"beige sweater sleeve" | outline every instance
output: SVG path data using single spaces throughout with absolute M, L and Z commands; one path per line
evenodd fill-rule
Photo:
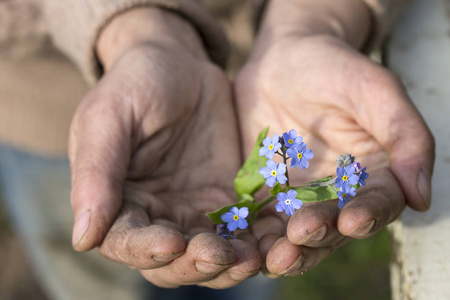
M 360 0 L 364 1 L 371 11 L 373 17 L 374 23 L 371 35 L 364 48 L 363 51 L 367 53 L 379 48 L 389 32 L 393 23 L 399 14 L 407 5 L 414 0 Z M 254 10 L 254 20 L 257 26 L 262 18 L 263 13 L 267 3 L 269 0 L 253 0 Z
M 46 0 L 44 4 L 44 11 L 53 43 L 74 61 L 81 71 L 88 83 L 92 84 L 96 82 L 101 74 L 101 69 L 95 53 L 95 44 L 101 30 L 114 16 L 131 9 L 142 6 L 158 6 L 176 12 L 191 22 L 195 27 L 202 38 L 204 46 L 212 61 L 221 66 L 225 65 L 228 53 L 229 46 L 223 31 L 199 0 Z

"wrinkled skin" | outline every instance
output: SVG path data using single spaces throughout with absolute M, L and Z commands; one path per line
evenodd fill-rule
M 143 45 L 129 51 L 118 60 L 82 102 L 73 121 L 70 140 L 70 154 L 73 182 L 72 202 L 76 218 L 88 209 L 91 213 L 88 230 L 80 241 L 74 240 L 74 247 L 81 252 L 96 246 L 100 253 L 113 260 L 138 269 L 146 279 L 161 287 L 176 287 L 180 285 L 196 284 L 217 288 L 230 287 L 259 271 L 261 260 L 255 244 L 239 240 L 228 241 L 214 233 L 214 226 L 204 213 L 235 202 L 232 181 L 241 163 L 240 149 L 235 114 L 232 105 L 229 82 L 223 73 L 206 59 L 195 57 L 180 49 L 165 46 Z
M 259 248 L 269 276 L 294 275 L 310 270 L 337 247 L 352 238 L 365 238 L 372 235 L 394 220 L 404 209 L 406 203 L 416 210 L 425 210 L 430 206 L 423 201 L 418 186 L 418 174 L 421 169 L 429 180 L 434 158 L 434 141 L 422 119 L 411 103 L 399 81 L 388 71 L 374 63 L 343 42 L 331 36 L 308 36 L 287 35 L 263 50 L 257 49 L 236 79 L 236 100 L 245 155 L 249 155 L 254 138 L 261 129 L 270 125 L 270 135 L 296 129 L 315 154 L 307 170 L 288 168 L 291 184 L 296 185 L 330 175 L 335 175 L 337 158 L 340 154 L 351 153 L 367 170 L 370 175 L 366 186 L 358 190 L 357 196 L 339 211 L 337 207 L 337 200 L 313 204 L 306 204 L 289 219 L 283 214 L 276 213 L 272 205 L 252 227 L 253 232 L 260 241 Z M 278 163 L 282 157 L 275 157 Z

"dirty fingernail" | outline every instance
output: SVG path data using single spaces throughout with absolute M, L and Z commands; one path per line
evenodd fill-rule
M 326 223 L 319 228 L 311 234 L 305 239 L 298 244 L 312 243 L 321 241 L 325 236 L 327 232 L 328 227 Z
M 198 262 L 195 263 L 195 267 L 197 271 L 203 274 L 208 275 L 218 273 L 230 265 L 224 265 L 212 264 L 198 261 Z
M 424 203 L 427 209 L 430 207 L 431 201 L 431 179 L 426 175 L 424 171 L 420 170 L 418 177 L 418 182 L 417 184 Z
M 180 256 L 184 253 L 184 251 L 176 253 L 167 255 L 153 255 L 152 258 L 155 262 L 160 263 L 166 263 L 171 261 Z
M 352 232 L 348 235 L 353 236 L 362 237 L 368 234 L 373 228 L 375 224 L 375 220 L 373 219 L 369 221 L 368 222 L 357 228 Z
M 287 276 L 295 276 L 300 274 L 301 272 L 301 270 L 300 269 L 303 264 L 303 256 L 304 255 L 300 254 L 296 261 L 288 268 L 284 271 L 279 274 L 281 274 Z
M 72 243 L 75 247 L 78 243 L 84 235 L 87 230 L 89 226 L 91 213 L 88 209 L 87 211 L 85 211 L 79 215 L 77 217 L 74 225 L 72 239 Z

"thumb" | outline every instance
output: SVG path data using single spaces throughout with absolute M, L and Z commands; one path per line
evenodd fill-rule
M 433 136 L 419 113 L 412 103 L 399 80 L 391 72 L 385 71 L 383 80 L 377 81 L 382 84 L 374 94 L 376 98 L 372 98 L 373 101 L 367 101 L 370 121 L 369 130 L 375 138 L 388 152 L 390 156 L 390 168 L 401 186 L 408 205 L 413 209 L 419 211 L 425 211 L 429 209 L 431 202 L 431 182 L 435 153 L 435 144 Z
M 84 251 L 89 250 L 101 244 L 113 221 L 119 213 L 122 203 L 122 190 L 125 179 L 130 158 L 130 146 L 131 126 L 126 126 L 124 116 L 131 115 L 117 103 L 110 101 L 96 102 L 86 98 L 78 110 L 72 123 L 69 144 L 69 154 L 71 165 L 72 186 L 71 203 L 75 220 L 72 238 L 73 247 L 78 251 Z

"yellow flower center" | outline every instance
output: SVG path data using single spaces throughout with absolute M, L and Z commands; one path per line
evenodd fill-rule
M 298 153 L 297 156 L 300 160 L 301 159 L 303 155 L 301 154 L 303 153 Z
M 277 173 L 274 169 L 271 173 L 271 175 L 275 177 L 277 174 Z
M 347 196 L 347 194 L 345 193 L 341 195 L 343 196 L 341 197 L 346 198 Z
M 274 146 L 273 145 L 269 145 L 268 148 L 270 150 L 272 150 Z
M 348 180 L 348 176 L 344 175 L 342 178 L 343 181 L 347 181 Z
M 288 199 L 286 201 L 285 199 L 285 204 L 288 205 L 292 202 L 290 201 L 292 200 Z
M 227 237 L 228 240 L 232 240 L 233 238 L 230 236 Z
M 291 139 L 289 139 L 288 142 L 289 144 L 293 144 L 294 141 Z
M 234 215 L 233 218 L 233 220 L 237 221 L 239 218 L 239 216 L 238 215 Z

